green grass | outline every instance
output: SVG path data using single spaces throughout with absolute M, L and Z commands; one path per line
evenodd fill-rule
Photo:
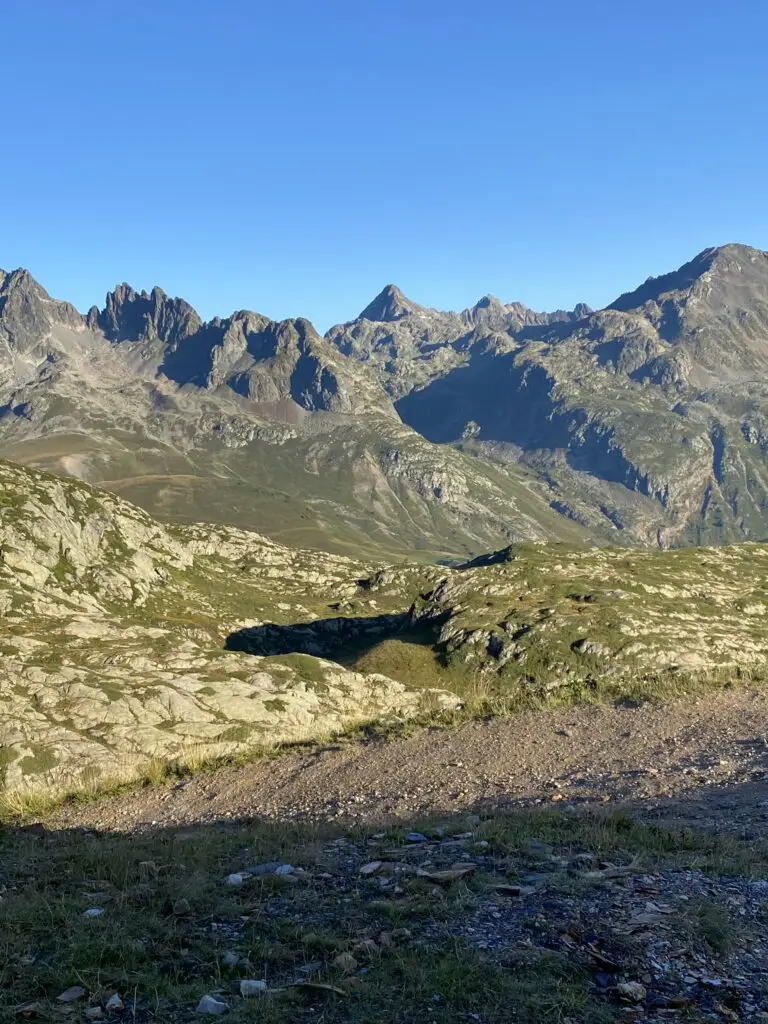
M 133 835 L 0 829 L 0 1014 L 31 1001 L 37 1003 L 39 1019 L 52 1019 L 57 994 L 74 984 L 87 990 L 78 1007 L 97 1005 L 115 991 L 132 1000 L 138 1020 L 187 1021 L 201 995 L 218 990 L 231 1007 L 228 1019 L 294 1024 L 320 1019 L 328 1024 L 408 1024 L 427 1019 L 445 1024 L 478 1016 L 486 1024 L 505 1024 L 511 1019 L 524 1022 L 575 1020 L 591 1024 L 624 1018 L 616 1007 L 593 996 L 590 971 L 557 951 L 540 951 L 513 971 L 497 956 L 452 936 L 453 927 L 484 892 L 482 879 L 435 892 L 414 882 L 400 901 L 373 899 L 354 871 L 341 882 L 328 855 L 328 843 L 344 833 L 329 826 L 247 823 L 162 830 Z M 475 826 L 475 838 L 488 840 L 497 856 L 525 861 L 524 844 L 532 838 L 551 843 L 557 852 L 589 851 L 619 860 L 640 856 L 645 867 L 703 867 L 717 871 L 766 873 L 768 858 L 764 847 L 638 824 L 623 816 L 571 815 L 548 811 L 495 815 Z M 234 888 L 222 884 L 227 873 L 270 859 L 306 868 L 300 882 L 290 885 L 271 875 Z M 723 925 L 710 908 L 693 908 L 703 940 L 724 951 Z M 311 979 L 338 987 L 343 994 L 304 991 L 293 986 L 297 967 L 319 960 Z M 252 1003 L 240 1000 L 236 991 L 241 977 L 266 978 L 275 993 Z M 365 973 L 350 973 L 333 962 L 340 953 L 352 954 Z M 234 950 L 251 964 L 226 967 L 222 955 Z M 372 830 L 355 830 L 350 837 L 364 847 Z M 90 907 L 104 908 L 103 916 L 89 920 L 82 915 Z M 454 819 L 447 827 L 463 831 L 466 819 Z M 434 823 L 417 822 L 413 826 L 429 830 Z M 371 940 L 361 953 L 360 938 Z M 396 830 L 386 842 L 398 842 Z

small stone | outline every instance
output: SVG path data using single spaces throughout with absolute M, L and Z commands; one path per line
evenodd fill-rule
M 82 998 L 85 994 L 85 989 L 80 986 L 72 986 L 60 993 L 60 994 L 57 998 L 57 1002 L 62 1003 L 70 1003 Z
M 275 870 L 275 875 L 280 876 L 284 876 L 293 874 L 295 869 L 292 865 L 288 864 L 280 864 Z
M 240 963 L 241 957 L 237 952 L 231 951 L 226 951 L 221 958 L 223 965 L 230 967 L 235 967 Z
M 631 1003 L 642 1003 L 646 998 L 646 988 L 641 984 L 637 982 L 623 982 L 616 985 L 616 992 L 619 998 Z
M 383 862 L 379 860 L 366 863 L 359 868 L 359 873 L 364 876 L 369 876 L 374 874 L 383 866 Z
M 260 876 L 275 873 L 281 865 L 280 862 L 266 862 L 248 868 L 247 873 L 253 876 Z
M 103 908 L 93 907 L 94 908 L 89 908 L 84 912 L 83 916 L 87 918 L 96 918 L 102 915 L 104 912 Z
M 105 1005 L 108 1011 L 121 1011 L 125 1008 L 123 1002 L 119 994 L 115 993 L 107 1001 Z
M 189 901 L 183 898 L 182 898 L 173 902 L 172 909 L 175 916 L 182 916 L 187 914 L 190 912 L 191 908 Z
M 338 955 L 332 962 L 332 966 L 338 970 L 347 973 L 352 973 L 358 968 L 358 961 L 349 953 L 344 952 Z
M 246 877 L 246 875 L 242 873 L 232 873 L 226 877 L 225 881 L 227 885 L 234 886 L 238 886 L 242 885 Z
M 258 980 L 245 979 L 240 981 L 240 993 L 243 998 L 247 998 L 265 994 L 268 990 L 266 981 Z
M 406 835 L 406 840 L 411 843 L 421 843 L 428 842 L 428 838 L 420 832 L 411 832 Z
M 101 1006 L 93 1006 L 85 1009 L 85 1015 L 87 1019 L 92 1020 L 98 1020 L 102 1019 L 104 1015 Z
M 209 1015 L 221 1015 L 227 1012 L 227 1004 L 210 995 L 205 995 L 200 999 L 195 1012 Z

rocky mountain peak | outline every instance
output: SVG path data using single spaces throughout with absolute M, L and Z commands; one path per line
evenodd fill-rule
M 376 322 L 393 322 L 411 314 L 423 311 L 422 307 L 408 299 L 398 287 L 389 283 L 364 310 L 360 313 L 358 318 Z
M 723 246 L 707 248 L 676 270 L 656 277 L 650 277 L 638 288 L 622 295 L 607 308 L 622 311 L 637 310 L 649 302 L 659 303 L 666 299 L 675 298 L 683 301 L 690 296 L 694 289 L 709 291 L 714 283 L 729 292 L 731 284 L 739 290 L 761 288 L 768 290 L 768 254 L 757 249 L 742 244 L 732 243 Z
M 501 312 L 505 311 L 505 306 L 497 297 L 491 294 L 487 294 L 479 299 L 473 308 L 476 311 L 490 309 Z
M 82 317 L 71 304 L 53 299 L 26 269 L 18 268 L 10 272 L 0 271 L 0 338 L 5 338 L 15 351 L 24 352 L 35 347 L 49 335 L 54 325 L 59 324 L 77 329 L 82 327 Z
M 160 288 L 156 286 L 150 292 L 142 291 L 137 293 L 134 288 L 124 282 L 107 295 L 103 311 L 93 307 L 87 315 L 87 325 L 95 330 L 101 330 L 109 340 L 117 342 L 127 340 L 152 341 L 157 340 L 173 346 L 195 333 L 202 325 L 202 320 L 192 306 L 181 298 L 171 298 Z

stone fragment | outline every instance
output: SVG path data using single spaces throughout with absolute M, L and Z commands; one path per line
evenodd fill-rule
M 221 1015 L 227 1012 L 228 1008 L 227 1004 L 221 1001 L 212 995 L 205 995 L 200 1000 L 196 1009 L 197 1013 L 209 1015 Z
M 635 1004 L 643 1002 L 646 998 L 646 988 L 638 982 L 631 982 L 620 982 L 616 987 L 616 992 L 620 999 Z
M 57 1002 L 64 1004 L 73 1002 L 81 998 L 85 995 L 85 989 L 80 986 L 71 986 L 58 995 Z
M 383 866 L 383 862 L 379 860 L 366 863 L 359 868 L 359 873 L 364 876 L 369 876 L 374 874 Z
M 268 990 L 266 981 L 260 980 L 245 979 L 240 981 L 240 993 L 243 998 L 248 998 L 265 994 Z

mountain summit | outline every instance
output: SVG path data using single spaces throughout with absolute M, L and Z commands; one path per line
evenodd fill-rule
M 245 310 L 204 323 L 189 304 L 156 288 L 144 293 L 122 284 L 85 317 L 53 298 L 24 270 L 0 274 L 0 440 L 5 454 L 112 484 L 164 517 L 213 518 L 304 537 L 312 544 L 381 544 L 380 550 L 427 549 L 439 556 L 465 555 L 522 538 L 600 539 L 631 545 L 674 545 L 768 538 L 768 254 L 735 244 L 708 248 L 673 272 L 649 279 L 605 308 L 540 312 L 487 295 L 470 308 L 451 313 L 418 305 L 390 284 L 352 321 L 333 327 L 323 338 L 302 318 L 277 322 Z
M 423 312 L 424 308 L 409 300 L 398 287 L 389 283 L 360 314 L 358 318 L 376 322 L 392 322 L 415 313 Z

